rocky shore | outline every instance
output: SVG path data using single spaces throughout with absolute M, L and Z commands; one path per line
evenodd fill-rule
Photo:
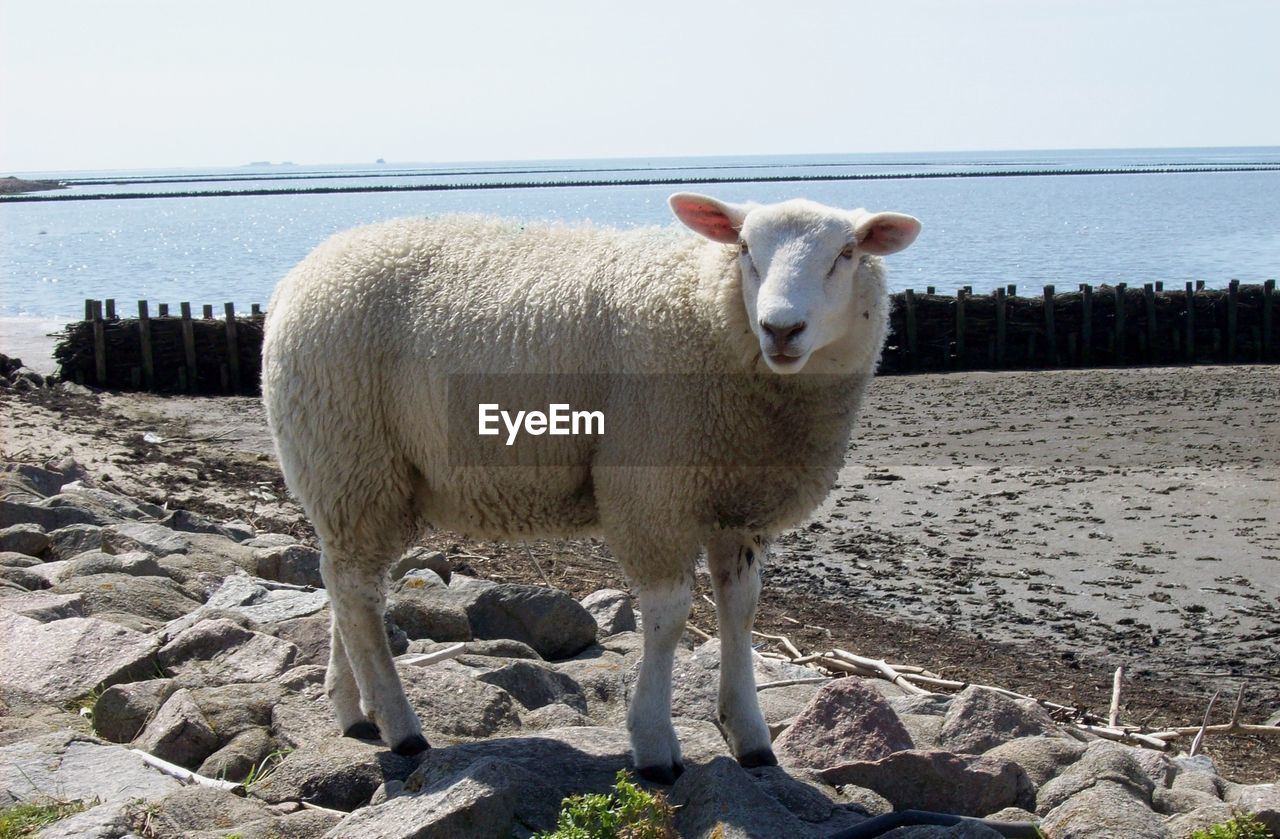
M 126 400 L 51 382 L 12 364 L 3 371 L 5 438 L 0 466 L 0 808 L 24 801 L 81 802 L 84 809 L 44 828 L 40 837 L 383 837 L 527 835 L 552 829 L 566 794 L 606 791 L 628 765 L 625 702 L 639 661 L 637 618 L 602 545 L 533 547 L 538 567 L 519 549 L 462 543 L 446 533 L 409 552 L 394 568 L 387 631 L 411 699 L 435 748 L 412 760 L 392 755 L 382 744 L 340 738 L 321 687 L 327 655 L 328 599 L 318 574 L 318 554 L 300 512 L 287 500 L 248 400 Z M 1183 837 L 1242 812 L 1257 813 L 1274 831 L 1280 826 L 1280 794 L 1264 743 L 1209 737 L 1207 754 L 1192 759 L 1098 739 L 1033 703 L 977 687 L 927 697 L 881 681 L 832 674 L 762 655 L 756 661 L 763 706 L 782 766 L 744 771 L 730 757 L 714 721 L 718 644 L 690 633 L 679 652 L 673 699 L 688 769 L 672 788 L 679 836 L 831 836 L 879 815 L 911 808 L 1039 824 L 1050 837 Z M 822 602 L 819 553 L 777 558 L 763 608 L 762 627 L 788 634 L 808 649 L 841 646 L 949 671 L 985 660 L 987 669 L 973 679 L 1074 703 L 1072 677 L 1084 685 L 1099 678 L 1079 661 L 1048 668 L 1040 684 L 1012 664 L 1020 655 L 944 627 L 939 638 L 923 624 L 890 623 L 871 612 L 858 617 L 839 608 L 840 595 Z M 909 538 L 887 530 L 843 551 L 872 570 L 937 561 Z M 900 601 L 908 586 L 939 586 L 947 578 L 923 573 L 888 590 L 899 602 L 964 604 L 966 594 L 919 588 L 917 600 Z M 898 828 L 890 836 L 995 836 L 987 827 Z M 1164 704 L 1203 709 L 1194 689 L 1164 683 Z M 822 540 L 842 519 L 828 514 L 794 539 Z M 1254 690 L 1245 707 L 1250 719 L 1266 712 L 1268 693 Z M 157 768 L 154 758 L 207 779 L 191 784 Z M 692 623 L 714 629 L 714 617 L 701 605 Z M 890 630 L 878 636 L 856 631 L 878 621 Z M 885 412 L 868 416 L 871 445 Z M 952 516 L 930 526 L 947 536 Z

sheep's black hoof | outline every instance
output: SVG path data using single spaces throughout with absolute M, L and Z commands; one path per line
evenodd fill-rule
M 684 770 L 683 764 L 678 763 L 667 765 L 661 765 L 637 768 L 636 772 L 640 778 L 653 783 L 665 785 L 674 784 L 675 780 L 683 774 Z
M 361 740 L 380 740 L 380 731 L 376 724 L 370 721 L 362 721 L 353 724 L 344 731 L 344 736 Z
M 426 739 L 421 734 L 414 734 L 392 747 L 392 751 L 396 754 L 403 756 L 410 756 L 418 754 L 430 748 Z
M 766 766 L 774 766 L 778 765 L 778 761 L 771 749 L 766 748 L 752 751 L 738 757 L 739 764 L 744 768 L 748 769 Z

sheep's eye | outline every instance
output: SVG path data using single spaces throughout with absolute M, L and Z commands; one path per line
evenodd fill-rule
M 748 245 L 745 241 L 740 243 L 740 252 L 745 255 L 749 253 L 749 249 Z
M 844 247 L 840 254 L 841 258 L 851 259 L 853 256 L 856 248 L 855 244 L 851 243 Z

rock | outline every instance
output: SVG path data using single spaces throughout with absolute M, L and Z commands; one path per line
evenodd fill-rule
M 996 839 L 1003 835 L 998 832 L 979 823 L 971 822 L 964 822 L 949 827 L 931 826 L 914 826 L 897 828 L 881 835 L 883 839 Z
M 288 692 L 299 692 L 310 686 L 323 684 L 326 676 L 327 667 L 323 665 L 300 665 L 282 674 L 275 682 Z
M 9 551 L 7 552 L 0 552 L 0 567 L 17 568 L 29 568 L 43 565 L 42 560 L 25 554 L 21 554 L 16 552 Z
M 186 510 L 173 510 L 158 523 L 169 530 L 187 533 L 200 533 L 217 535 L 230 539 L 230 534 L 227 529 L 206 516 Z
M 62 471 L 43 468 L 31 464 L 7 462 L 0 464 L 0 499 L 8 500 L 36 501 L 56 494 L 69 479 Z M 74 468 L 79 471 L 80 467 L 72 462 Z
M 705 765 L 688 768 L 671 789 L 671 802 L 676 808 L 675 825 L 679 835 L 688 839 L 731 839 L 766 836 L 787 837 L 816 837 L 828 835 L 801 820 L 761 788 L 746 771 L 730 758 L 720 757 Z
M 522 728 L 527 731 L 534 730 L 578 726 L 592 726 L 595 722 L 577 710 L 567 705 L 559 703 L 551 703 L 530 711 L 522 712 L 520 716 Z
M 271 818 L 274 814 L 266 805 L 253 799 L 240 797 L 228 791 L 202 786 L 190 786 L 174 792 L 157 802 L 151 813 L 152 834 L 160 836 L 189 836 L 200 830 L 218 830 L 223 837 L 230 831 L 242 825 Z
M 259 728 L 269 727 L 272 719 L 272 708 L 286 696 L 286 689 L 277 683 L 241 683 L 209 687 L 198 687 L 191 689 L 192 697 L 219 738 L 219 747 L 224 746 L 243 732 Z
M 1223 805 L 1222 801 L 1216 796 L 1197 791 L 1187 790 L 1168 789 L 1157 787 L 1153 790 L 1151 803 L 1153 809 L 1158 813 L 1169 816 L 1188 813 L 1198 809 L 1215 805 Z
M 70 524 L 83 523 L 96 524 L 105 526 L 128 520 L 154 519 L 163 515 L 163 511 L 153 505 L 131 499 L 103 490 L 87 486 L 79 482 L 73 482 L 64 485 L 59 493 L 40 501 L 37 505 L 64 519 L 54 527 L 45 525 L 47 531 Z
M 207 777 L 223 778 L 234 781 L 242 781 L 274 751 L 274 742 L 267 728 L 249 728 L 230 738 L 228 742 L 203 761 L 197 770 L 198 773 Z
M 102 692 L 94 705 L 92 720 L 95 732 L 106 739 L 118 743 L 126 743 L 132 741 L 142 729 L 146 722 L 154 716 L 164 702 L 178 688 L 173 679 L 150 679 L 114 685 Z
M 913 749 L 894 753 L 877 761 L 859 761 L 836 766 L 820 772 L 824 782 L 835 785 L 851 784 L 868 788 L 888 799 L 896 809 L 920 809 L 980 817 L 1005 807 L 1030 803 L 1031 793 L 1030 781 L 1022 770 L 1011 761 L 987 756 L 957 755 L 949 752 Z
M 1222 802 L 1215 802 L 1201 808 L 1173 816 L 1165 820 L 1164 827 L 1170 837 L 1193 837 L 1199 831 L 1207 832 L 1214 827 L 1228 821 L 1238 814 L 1233 808 Z
M 553 703 L 566 705 L 583 714 L 587 713 L 587 702 L 581 687 L 571 677 L 540 664 L 529 661 L 521 660 L 511 662 L 477 676 L 477 680 L 498 686 L 513 696 L 524 708 L 532 710 Z
M 222 523 L 222 527 L 229 535 L 231 539 L 238 543 L 242 543 L 257 537 L 259 534 L 255 527 L 241 519 L 234 519 Z
M 327 665 L 330 651 L 330 630 L 331 616 L 327 610 L 313 615 L 282 621 L 269 627 L 271 634 L 294 644 L 299 649 L 294 665 Z
M 823 687 L 796 720 L 774 743 L 775 754 L 784 765 L 821 769 L 856 761 L 874 761 L 896 752 L 914 747 L 911 738 L 886 700 L 856 679 L 834 680 Z
M 447 559 L 443 553 L 423 547 L 414 547 L 407 552 L 390 568 L 390 579 L 396 581 L 413 571 L 421 569 L 426 569 L 435 573 L 447 585 L 451 578 L 451 568 Z
M 147 766 L 139 756 L 120 746 L 103 743 L 95 738 L 67 732 L 59 732 L 0 747 L 0 807 L 46 795 L 52 791 L 63 800 L 97 800 L 101 803 L 124 803 L 158 798 L 182 786 L 181 782 Z
M 283 547 L 263 549 L 258 552 L 255 572 L 258 577 L 293 585 L 300 585 L 323 588 L 324 582 L 320 572 L 320 551 L 300 544 L 296 544 Z
M 244 547 L 253 549 L 274 548 L 286 547 L 295 544 L 299 544 L 297 539 L 286 534 L 272 533 L 265 533 L 248 539 L 241 543 Z
M 157 642 L 144 634 L 94 618 L 71 618 L 44 623 L 0 610 L 0 636 L 6 640 L 0 647 L 0 691 L 28 692 L 51 702 L 62 703 L 84 695 L 95 688 L 150 675 L 154 672 Z
M 133 836 L 133 815 L 138 808 L 137 804 L 115 802 L 93 806 L 82 812 L 72 815 L 42 829 L 35 835 L 40 839 L 116 839 Z M 33 835 L 23 833 L 24 837 Z
M 990 756 L 1010 760 L 1019 765 L 1037 787 L 1042 786 L 1082 756 L 1086 750 L 1084 744 L 1069 738 L 1036 736 L 1019 738 L 1002 744 L 986 752 Z
M 1154 785 L 1142 767 L 1135 759 L 1128 748 L 1108 741 L 1097 741 L 1088 747 L 1082 757 L 1040 788 L 1036 800 L 1036 812 L 1043 815 L 1096 784 L 1103 781 L 1127 787 L 1144 807 L 1149 806 Z
M 327 835 L 336 839 L 358 836 L 364 839 L 448 839 L 465 836 L 487 837 L 525 835 L 533 831 L 546 831 L 555 828 L 559 808 L 558 801 L 539 775 L 514 764 L 491 758 L 480 758 L 461 771 L 412 796 L 398 796 L 372 807 L 365 808 L 347 817 Z
M 1107 837 L 1124 837 L 1128 839 L 1173 839 L 1165 828 L 1162 818 L 1149 809 L 1140 792 L 1127 781 L 1123 783 L 1107 780 L 1098 780 L 1047 812 L 1040 826 L 1044 833 L 1057 839 L 1103 839 Z
M 264 682 L 273 680 L 292 667 L 298 649 L 287 641 L 246 629 L 227 619 L 212 619 L 203 621 L 177 635 L 159 651 L 157 658 L 166 671 L 208 685 L 224 685 L 239 682 Z
M 480 639 L 509 638 L 527 643 L 545 659 L 552 660 L 569 658 L 595 642 L 597 627 L 591 615 L 566 592 L 538 587 L 514 584 L 502 584 L 483 589 L 465 607 L 473 636 Z
M 595 620 L 599 628 L 599 637 L 611 636 L 623 631 L 633 631 L 637 629 L 636 619 L 630 597 L 626 592 L 614 589 L 602 589 L 589 594 L 579 602 Z
M 465 609 L 450 598 L 441 596 L 445 591 L 442 581 L 437 582 L 416 573 L 397 582 L 388 600 L 387 616 L 412 640 L 427 639 L 444 642 L 472 640 L 471 624 Z
M 14 552 L 34 557 L 42 554 L 49 545 L 49 538 L 44 529 L 37 524 L 29 523 L 19 523 L 0 529 L 0 552 Z
M 135 522 L 129 522 L 106 527 L 101 531 L 103 552 L 114 554 L 142 551 L 158 557 L 173 554 L 184 554 L 190 551 L 191 543 L 183 536 L 159 524 Z
M 44 576 L 30 568 L 7 565 L 0 567 L 0 580 L 6 581 L 13 586 L 29 591 L 36 591 L 50 587 L 49 582 Z
M 917 748 L 926 749 L 939 749 L 943 722 L 943 717 L 934 715 L 899 713 L 898 719 Z
M 520 728 L 520 719 L 516 705 L 511 695 L 501 688 L 439 665 L 428 667 L 404 667 L 400 669 L 407 696 L 423 725 L 428 731 L 456 737 L 481 738 Z
M 759 789 L 765 792 L 802 821 L 813 823 L 825 822 L 833 816 L 837 808 L 832 796 L 836 794 L 834 789 L 821 782 L 820 777 L 815 773 L 783 769 L 777 766 L 765 766 L 747 770 Z
M 346 811 L 350 811 L 367 803 L 377 788 L 388 779 L 404 780 L 414 771 L 417 759 L 398 756 L 383 747 L 345 737 L 334 737 L 318 743 L 300 747 L 286 756 L 266 779 L 252 786 L 251 795 L 268 803 L 302 800 L 322 806 Z
M 954 697 L 949 704 L 940 735 L 939 743 L 942 748 L 952 751 L 973 754 L 983 753 L 1003 743 L 1020 737 L 1041 736 L 1058 733 L 1059 729 L 1047 712 L 1030 700 L 1016 700 L 986 688 L 970 686 Z
M 550 787 L 555 801 L 574 794 L 606 792 L 613 788 L 618 770 L 630 768 L 630 744 L 625 730 L 617 728 L 574 727 L 541 731 L 534 737 L 496 738 L 429 750 L 421 755 L 422 763 L 405 782 L 405 793 L 420 792 L 461 773 L 475 761 L 488 757 L 517 765 L 543 779 Z M 708 761 L 717 756 L 727 756 L 727 750 L 717 730 L 709 724 L 686 725 L 678 723 L 675 728 L 681 741 L 686 767 Z
M 154 719 L 149 722 L 134 741 L 135 746 L 157 757 L 190 769 L 196 769 L 218 747 L 218 738 L 188 690 L 180 689 L 171 695 L 164 703 Z
M 259 625 L 266 625 L 315 614 L 328 606 L 328 594 L 324 590 L 308 591 L 272 589 L 269 582 L 244 575 L 236 575 L 227 577 L 211 595 L 202 608 L 166 626 L 164 631 L 172 636 L 189 628 L 213 613 L 234 613 Z
M 1204 771 L 1197 769 L 1179 769 L 1174 776 L 1170 785 L 1172 789 L 1198 792 L 1220 798 L 1222 794 L 1222 779 L 1214 772 Z
M 140 619 L 150 628 L 182 616 L 199 608 L 201 604 L 190 596 L 179 584 L 165 577 L 151 576 L 133 576 L 122 573 L 103 573 L 65 579 L 53 586 L 50 591 L 61 594 L 82 593 L 85 611 L 88 615 L 127 625 L 138 626 L 136 622 L 120 620 L 118 616 L 125 615 Z
M 155 557 L 143 551 L 136 551 L 119 554 L 110 554 L 96 550 L 90 550 L 82 553 L 65 562 L 57 575 L 55 583 L 75 577 L 91 576 L 99 574 L 125 574 L 131 576 L 166 576 Z
M 1274 835 L 1280 835 L 1280 785 L 1274 783 L 1245 786 L 1238 791 L 1234 804 L 1238 812 L 1253 814 Z
M 888 800 L 873 790 L 851 784 L 839 786 L 836 790 L 835 800 L 867 816 L 876 816 L 894 812 L 894 807 Z
M 7 594 L 0 592 L 0 608 L 44 623 L 74 617 L 85 617 L 83 594 L 58 594 L 45 591 L 31 591 L 19 593 Z
M 22 523 L 35 523 L 47 532 L 70 525 L 82 523 L 100 525 L 108 523 L 110 520 L 87 510 L 63 504 L 55 507 L 48 506 L 47 499 L 37 502 L 0 500 L 0 528 Z

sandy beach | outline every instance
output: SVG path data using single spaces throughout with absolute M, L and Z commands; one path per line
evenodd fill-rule
M 962 374 L 885 377 L 875 381 L 839 484 L 810 524 L 780 538 L 768 569 L 760 625 L 810 647 L 835 643 L 860 652 L 1106 710 L 1111 668 L 1123 663 L 1133 682 L 1125 703 L 1128 713 L 1187 725 L 1216 688 L 1232 695 L 1244 683 L 1246 714 L 1260 722 L 1280 710 L 1280 519 L 1273 511 L 1280 483 L 1280 371 L 1273 365 Z M 96 478 L 160 504 L 222 514 L 312 537 L 301 510 L 288 499 L 276 467 L 261 405 L 253 398 L 196 398 L 104 393 L 73 395 L 44 391 L 25 397 L 4 393 L 4 460 L 40 461 L 72 456 Z M 575 591 L 619 582 L 619 571 L 600 542 L 565 542 L 534 546 L 554 584 Z M 520 548 L 466 542 L 451 534 L 435 532 L 424 541 L 447 552 L 466 553 L 473 572 L 497 579 L 536 581 L 538 577 Z M 1280 763 L 1275 746 L 1239 738 L 1219 744 L 1218 758 L 1262 770 Z M 692 621 L 711 629 L 715 614 L 700 601 Z

